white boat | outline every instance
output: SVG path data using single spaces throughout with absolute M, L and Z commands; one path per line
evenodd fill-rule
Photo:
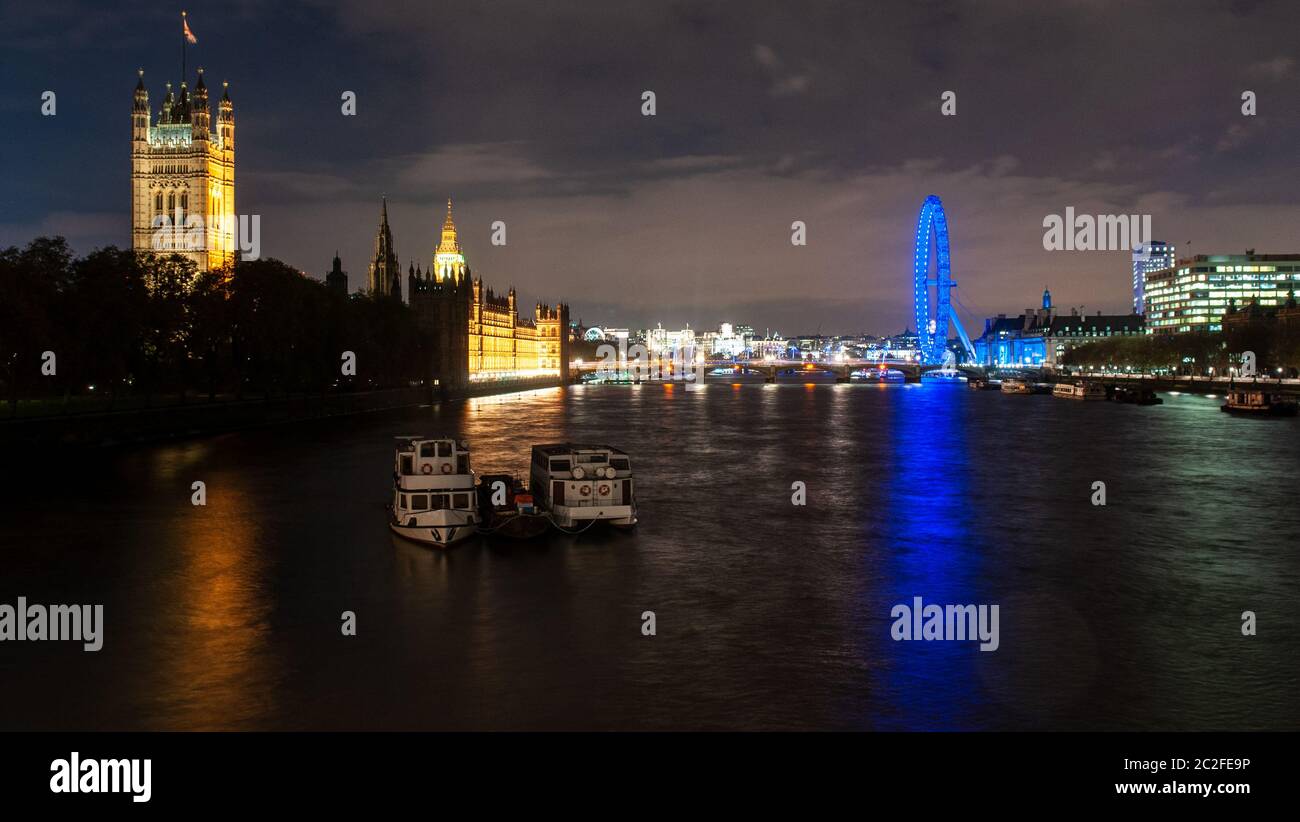
M 942 382 L 951 383 L 966 382 L 967 376 L 957 368 L 944 367 L 924 372 L 921 377 L 922 382 Z
M 1105 387 L 1099 383 L 1057 383 L 1053 389 L 1053 397 L 1089 401 L 1106 400 L 1106 395 Z
M 1029 394 L 1033 393 L 1033 388 L 1027 381 L 1020 379 L 1002 379 L 1000 386 L 1000 392 L 1006 394 Z
M 857 380 L 868 383 L 881 384 L 903 383 L 907 380 L 905 374 L 901 371 L 881 366 L 877 368 L 858 369 L 851 372 L 850 376 L 851 380 Z
M 475 487 L 475 475 L 470 467 L 468 443 L 447 438 L 401 437 L 395 456 L 393 498 L 390 504 L 390 528 L 403 537 L 422 543 L 445 547 L 475 535 L 481 521 Z
M 533 446 L 532 451 L 529 487 L 541 508 L 550 512 L 554 524 L 562 530 L 587 527 L 596 521 L 606 521 L 616 526 L 629 527 L 637 523 L 634 484 L 629 456 L 625 453 L 609 446 L 564 443 Z

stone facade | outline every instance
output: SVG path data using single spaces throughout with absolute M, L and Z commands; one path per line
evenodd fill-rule
M 233 106 L 224 83 L 214 131 L 210 130 L 211 118 L 206 85 L 200 68 L 192 99 L 184 81 L 177 97 L 169 84 L 158 116 L 154 120 L 142 72 L 135 90 L 132 118 L 132 247 L 136 250 L 178 254 L 193 261 L 200 272 L 233 264 L 237 254 L 236 237 Z

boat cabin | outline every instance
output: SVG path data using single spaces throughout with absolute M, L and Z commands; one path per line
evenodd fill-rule
M 529 487 L 543 504 L 552 509 L 558 506 L 607 508 L 633 506 L 634 492 L 630 457 L 624 452 L 606 445 L 554 444 L 533 446 Z
M 468 443 L 448 438 L 434 439 L 409 438 L 402 441 L 397 448 L 394 471 L 398 477 L 435 476 L 444 476 L 470 473 Z

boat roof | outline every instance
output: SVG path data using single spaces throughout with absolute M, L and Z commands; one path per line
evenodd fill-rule
M 553 444 L 534 445 L 532 449 L 534 454 L 542 454 L 548 456 L 568 455 L 578 452 L 588 452 L 597 451 L 626 456 L 626 452 L 608 445 L 575 443 L 561 443 Z

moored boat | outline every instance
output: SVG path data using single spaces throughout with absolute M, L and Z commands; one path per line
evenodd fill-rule
M 967 376 L 957 368 L 944 367 L 924 372 L 921 377 L 921 382 L 951 383 L 967 382 Z
M 549 513 L 552 522 L 561 530 L 587 527 L 597 521 L 606 521 L 616 526 L 629 527 L 637 523 L 634 487 L 630 459 L 627 454 L 610 446 L 563 443 L 533 446 L 529 487 L 537 503 Z
M 1022 379 L 1005 379 L 1001 381 L 1000 389 L 1001 393 L 1008 394 L 1029 394 L 1033 393 L 1033 389 L 1029 382 Z
M 550 518 L 532 494 L 528 493 L 519 479 L 508 474 L 488 474 L 481 476 L 478 488 L 478 501 L 482 522 L 481 533 L 519 539 L 533 538 L 542 534 L 550 527 Z
M 1054 386 L 1052 393 L 1054 397 L 1067 399 L 1089 401 L 1106 400 L 1106 389 L 1101 383 L 1059 383 Z
M 1110 399 L 1115 402 L 1143 405 L 1158 405 L 1163 403 L 1162 399 L 1150 388 L 1126 386 L 1121 385 L 1115 387 Z
M 858 369 L 851 372 L 850 377 L 851 381 L 858 381 L 871 384 L 900 384 L 906 382 L 906 375 L 901 371 L 884 367 L 874 368 Z
M 411 437 L 401 437 L 395 454 L 393 497 L 389 505 L 391 529 L 405 538 L 426 544 L 444 547 L 474 536 L 481 520 L 478 508 L 474 472 L 470 468 L 468 443 L 450 438 Z
M 1296 416 L 1298 407 L 1296 400 L 1288 398 L 1281 394 L 1259 390 L 1243 390 L 1233 389 L 1226 394 L 1226 401 L 1220 410 L 1224 412 L 1244 416 L 1267 417 L 1283 417 Z

